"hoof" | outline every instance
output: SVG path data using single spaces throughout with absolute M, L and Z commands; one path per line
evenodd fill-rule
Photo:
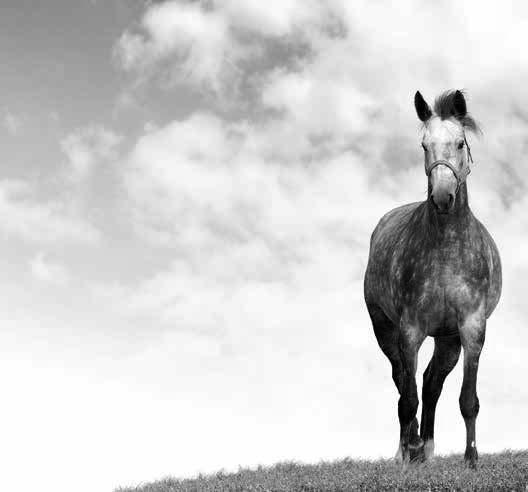
M 471 447 L 466 449 L 464 457 L 466 464 L 469 468 L 474 470 L 477 468 L 478 454 L 476 447 Z
M 396 454 L 394 458 L 395 461 L 403 465 L 405 469 L 408 463 L 421 463 L 425 461 L 426 457 L 424 449 L 424 443 L 419 437 L 414 443 L 410 443 L 404 451 L 404 449 L 401 443 L 400 443 Z
M 424 442 L 420 439 L 417 443 L 409 445 L 409 455 L 411 463 L 423 463 L 426 459 Z
M 428 460 L 434 456 L 434 440 L 432 439 L 427 439 L 424 445 L 424 451 L 425 459 Z

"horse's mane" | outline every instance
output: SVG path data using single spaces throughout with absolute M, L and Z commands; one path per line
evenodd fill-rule
M 467 112 L 463 115 L 458 113 L 455 106 L 455 95 L 457 91 L 453 90 L 447 90 L 435 99 L 434 108 L 434 112 L 443 120 L 455 116 L 461 123 L 464 127 L 476 133 L 481 132 L 481 129 L 473 117 Z

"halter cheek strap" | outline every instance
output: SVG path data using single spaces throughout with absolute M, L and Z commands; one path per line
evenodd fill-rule
M 461 170 L 456 169 L 449 161 L 445 160 L 437 160 L 432 163 L 429 167 L 426 167 L 426 175 L 429 177 L 434 168 L 440 165 L 444 165 L 450 169 L 453 173 L 457 181 L 457 186 L 456 191 L 457 193 L 461 185 L 461 184 L 465 182 L 468 175 L 470 174 L 471 170 L 468 165 Z M 466 145 L 468 156 L 468 160 L 473 164 L 473 159 L 471 153 L 470 148 L 464 135 L 464 140 Z

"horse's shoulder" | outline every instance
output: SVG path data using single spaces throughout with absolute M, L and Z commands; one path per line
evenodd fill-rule
M 415 202 L 407 204 L 394 208 L 382 216 L 372 234 L 371 241 L 373 241 L 382 234 L 394 230 L 408 219 L 412 214 L 423 202 Z
M 411 213 L 424 202 L 414 202 L 408 204 L 402 205 L 395 208 L 388 212 L 381 218 L 380 223 L 384 221 L 392 219 L 392 218 L 405 216 Z

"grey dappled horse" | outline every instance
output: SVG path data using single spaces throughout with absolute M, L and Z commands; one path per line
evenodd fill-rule
M 380 221 L 372 234 L 369 259 L 364 281 L 364 295 L 378 343 L 392 365 L 392 376 L 399 392 L 398 413 L 400 424 L 400 441 L 397 457 L 404 462 L 425 460 L 433 454 L 435 409 L 445 379 L 457 363 L 462 346 L 464 350 L 464 373 L 459 402 L 466 429 L 465 461 L 474 469 L 478 456 L 475 441 L 475 422 L 479 409 L 476 385 L 479 357 L 485 338 L 486 321 L 498 303 L 501 291 L 501 265 L 498 250 L 488 231 L 475 217 L 469 207 L 466 179 L 470 171 L 468 159 L 471 155 L 464 132 L 479 129 L 467 112 L 464 94 L 459 91 L 448 91 L 437 98 L 432 111 L 418 91 L 415 96 L 415 107 L 419 118 L 423 123 L 423 146 L 428 188 L 427 200 L 401 206 L 387 213 Z M 422 415 L 419 436 L 416 415 L 419 402 L 415 377 L 419 347 L 427 336 L 434 337 L 434 353 L 423 376 Z

